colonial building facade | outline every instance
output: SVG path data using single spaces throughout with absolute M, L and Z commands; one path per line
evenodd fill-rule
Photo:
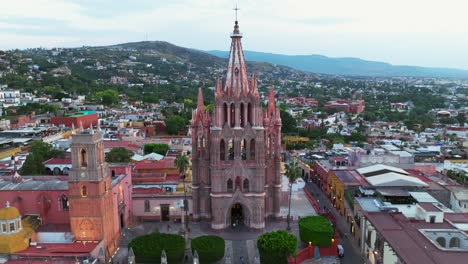
M 242 35 L 236 20 L 231 38 L 232 40 L 226 78 L 223 82 L 219 77 L 216 81 L 214 111 L 211 116 L 204 108 L 204 103 L 201 88 L 199 92 L 197 109 L 193 112 L 192 125 L 193 207 L 193 216 L 195 220 L 210 220 L 212 229 L 221 229 L 243 225 L 255 229 L 261 229 L 265 227 L 266 217 L 279 217 L 280 211 L 281 179 L 280 172 L 281 151 L 280 138 L 281 124 L 280 113 L 275 104 L 275 98 L 273 86 L 270 90 L 267 109 L 262 108 L 255 74 L 249 81 L 241 41 Z

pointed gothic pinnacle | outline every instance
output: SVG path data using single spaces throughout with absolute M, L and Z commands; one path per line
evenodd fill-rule
M 94 129 L 92 124 L 90 124 L 90 133 L 93 134 L 94 134 Z
M 97 131 L 100 132 L 101 132 L 101 128 L 99 124 L 97 126 Z
M 75 126 L 73 122 L 72 125 L 72 134 L 75 134 Z
M 216 86 L 215 91 L 216 89 L 216 94 L 217 96 L 221 96 L 223 95 L 222 84 L 221 78 L 218 75 L 216 81 Z
M 202 111 L 204 110 L 204 106 L 203 97 L 202 90 L 201 86 L 198 90 L 198 94 L 197 107 L 198 110 Z
M 83 126 L 83 124 L 81 120 L 80 123 L 80 132 L 83 132 L 84 131 Z
M 275 112 L 275 94 L 273 86 L 273 84 L 270 88 L 268 105 L 268 111 L 271 113 Z

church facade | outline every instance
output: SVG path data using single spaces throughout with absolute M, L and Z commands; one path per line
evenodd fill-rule
M 275 104 L 275 97 L 273 87 L 270 89 L 267 108 L 263 110 L 257 84 L 257 78 L 254 74 L 249 80 L 243 52 L 238 22 L 236 21 L 231 37 L 231 45 L 226 78 L 222 81 L 219 77 L 216 82 L 214 109 L 212 114 L 205 110 L 201 88 L 199 91 L 197 108 L 193 113 L 191 126 L 192 130 L 192 157 L 193 179 L 192 185 L 193 205 L 193 219 L 210 221 L 212 229 L 224 229 L 241 225 L 254 229 L 264 229 L 266 219 L 270 217 L 279 217 L 280 212 L 281 182 L 280 168 L 281 154 L 281 124 L 280 113 Z

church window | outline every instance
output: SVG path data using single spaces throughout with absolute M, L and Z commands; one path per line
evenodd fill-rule
M 228 145 L 228 155 L 229 155 L 228 159 L 230 160 L 234 160 L 234 144 L 233 139 L 230 139 Z
M 246 149 L 246 139 L 243 139 L 241 142 L 241 156 L 242 160 L 246 160 L 247 156 Z
M 144 212 L 150 212 L 150 202 L 149 200 L 145 200 L 144 203 Z
M 10 222 L 9 224 L 10 230 L 8 231 L 12 232 L 15 231 L 15 223 L 14 222 Z
M 69 173 L 69 168 L 67 167 L 66 166 L 63 170 L 63 175 L 68 175 Z
M 228 192 L 232 192 L 233 190 L 233 183 L 232 179 L 228 179 L 227 184 L 227 190 Z
M 243 184 L 243 191 L 245 192 L 249 192 L 249 181 L 248 179 L 244 179 Z
M 60 198 L 60 204 L 63 211 L 68 211 L 69 209 L 69 204 L 68 197 L 64 194 L 62 194 Z
M 115 170 L 112 170 L 111 172 L 111 176 L 113 179 L 116 175 L 116 174 Z
M 230 108 L 230 126 L 233 127 L 235 126 L 235 107 L 234 103 L 231 103 Z
M 252 124 L 252 119 L 253 121 L 252 114 L 253 114 L 252 111 L 252 107 L 251 103 L 248 103 L 247 108 L 247 121 L 251 126 Z
M 445 248 L 446 246 L 446 241 L 444 237 L 438 237 L 436 240 L 436 241 L 441 247 Z
M 224 118 L 223 127 L 224 125 L 224 124 L 228 123 L 228 108 L 227 103 L 224 103 L 223 106 L 223 120 Z
M 81 196 L 83 197 L 87 197 L 88 193 L 87 192 L 87 186 L 83 185 L 81 188 Z
M 7 227 L 6 223 L 2 223 L 1 227 L 1 231 L 2 233 L 6 233 L 7 231 Z
M 245 115 L 244 111 L 245 111 L 244 107 L 244 103 L 241 103 L 240 106 L 240 126 L 243 127 L 245 126 Z
M 225 160 L 225 143 L 224 139 L 221 139 L 220 144 L 220 160 Z
M 256 149 L 255 139 L 251 139 L 250 144 L 250 160 L 255 160 L 255 147 Z
M 460 239 L 457 237 L 453 237 L 450 239 L 449 246 L 451 248 L 455 248 L 453 247 L 459 248 L 460 246 Z
M 61 173 L 60 168 L 56 167 L 53 169 L 53 174 L 56 175 L 60 175 Z
M 80 157 L 81 167 L 87 167 L 87 155 L 86 150 L 82 149 L 80 152 Z

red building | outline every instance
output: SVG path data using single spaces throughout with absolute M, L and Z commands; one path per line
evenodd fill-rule
M 98 114 L 94 111 L 80 111 L 75 114 L 70 116 L 52 117 L 51 120 L 51 124 L 55 125 L 56 126 L 60 126 L 65 125 L 63 126 L 70 127 L 75 126 L 77 129 L 82 124 L 83 127 L 86 128 L 90 127 L 91 125 L 96 126 L 98 123 Z
M 364 111 L 365 105 L 365 101 L 363 100 L 352 100 L 340 99 L 336 99 L 331 101 L 330 101 L 325 104 L 325 108 L 332 109 L 339 109 L 347 113 L 350 113 L 359 114 Z

